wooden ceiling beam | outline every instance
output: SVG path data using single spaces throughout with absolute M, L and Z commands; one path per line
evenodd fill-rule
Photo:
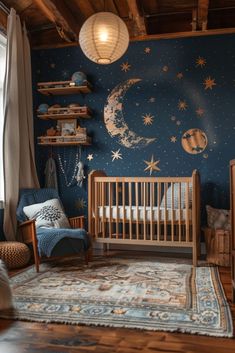
M 73 16 L 66 6 L 63 0 L 34 0 L 35 3 L 42 12 L 50 21 L 54 23 L 60 36 L 67 41 L 77 41 L 78 37 L 79 29 L 80 29 L 78 25 Z
M 198 0 L 198 29 L 203 31 L 207 30 L 208 13 L 209 1 L 210 0 Z
M 143 16 L 140 14 L 137 3 L 137 0 L 127 0 L 128 5 L 130 13 L 130 16 L 134 23 L 135 24 L 136 30 L 134 31 L 137 36 L 146 35 L 146 28 Z
M 194 37 L 209 36 L 218 35 L 235 34 L 235 26 L 234 28 L 212 29 L 210 29 L 206 31 L 190 31 L 182 32 L 170 33 L 158 34 L 146 35 L 135 37 L 130 38 L 131 42 L 140 41 L 159 40 L 166 39 L 170 39 L 187 38 Z M 51 44 L 52 42 L 48 43 L 48 37 L 45 33 L 45 42 L 41 43 L 35 40 L 32 44 L 33 49 L 37 49 L 54 48 L 61 47 L 76 46 L 79 44 L 76 42 L 67 43 L 63 42 L 59 43 L 54 42 Z
M 87 0 L 73 0 L 73 1 L 81 12 L 84 17 L 86 19 L 95 13 L 95 10 L 91 2 Z

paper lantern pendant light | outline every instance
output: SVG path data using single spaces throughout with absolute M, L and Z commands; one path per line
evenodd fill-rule
M 124 22 L 116 15 L 110 12 L 100 12 L 89 17 L 83 25 L 80 31 L 79 36 L 79 40 L 80 46 L 84 54 L 92 61 L 99 64 L 110 64 L 116 61 L 124 54 L 128 47 L 129 41 L 129 35 L 128 30 Z

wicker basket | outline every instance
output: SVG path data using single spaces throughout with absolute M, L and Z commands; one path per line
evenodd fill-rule
M 206 247 L 207 253 L 207 262 L 221 266 L 230 266 L 230 231 L 226 231 L 221 229 L 217 229 L 205 228 L 203 229 L 205 236 Z
M 14 269 L 22 267 L 28 264 L 31 254 L 29 248 L 23 243 L 17 242 L 4 241 L 0 242 L 0 257 L 5 263 L 8 269 Z

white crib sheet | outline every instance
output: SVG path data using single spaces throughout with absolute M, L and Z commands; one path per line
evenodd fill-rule
M 192 218 L 192 209 L 172 209 L 170 208 L 166 209 L 166 217 L 165 214 L 165 208 L 160 207 L 158 213 L 158 207 L 152 207 L 152 219 L 151 216 L 151 207 L 147 206 L 145 208 L 145 212 L 143 206 L 125 206 L 125 210 L 122 206 L 111 206 L 111 218 L 116 220 L 118 218 L 120 222 L 124 217 L 125 212 L 125 219 L 130 221 L 130 213 L 133 221 L 137 221 L 137 211 L 138 213 L 138 221 L 144 221 L 144 212 L 146 215 L 146 221 L 151 221 L 151 219 L 154 221 L 163 221 L 166 219 L 167 222 L 172 220 L 177 221 L 180 219 L 185 222 L 188 211 L 188 219 L 191 220 Z M 98 211 L 99 217 L 102 218 L 104 213 L 104 218 L 110 218 L 110 206 L 99 206 Z

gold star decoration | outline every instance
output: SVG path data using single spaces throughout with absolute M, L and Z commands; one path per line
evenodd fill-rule
M 87 158 L 89 161 L 93 160 L 94 156 L 93 158 L 93 154 L 88 154 Z
M 152 172 L 155 171 L 160 171 L 160 168 L 156 166 L 159 164 L 160 160 L 156 161 L 154 161 L 154 157 L 153 154 L 150 161 L 143 160 L 145 161 L 143 162 L 145 162 L 147 166 L 144 170 L 144 171 L 148 171 L 149 169 L 150 175 L 152 175 Z
M 183 74 L 184 73 L 181 72 L 177 73 L 176 77 L 179 79 L 182 79 L 183 78 Z
M 170 140 L 172 143 L 176 143 L 177 141 L 177 140 L 176 136 L 172 136 L 170 139 Z
M 183 111 L 187 109 L 188 105 L 187 105 L 186 101 L 179 100 L 178 105 L 178 110 L 179 110 Z
M 163 72 L 167 72 L 169 70 L 168 66 L 165 65 L 162 69 Z
M 121 66 L 121 70 L 125 72 L 129 71 L 131 67 L 131 65 L 127 62 L 123 63 L 119 66 Z
M 144 49 L 145 53 L 149 54 L 151 52 L 151 48 L 147 47 Z
M 116 150 L 118 151 L 111 151 L 112 154 L 111 159 L 112 157 L 112 162 L 115 160 L 122 159 L 122 154 L 120 153 L 120 149 Z
M 210 89 L 212 90 L 213 86 L 214 86 L 216 85 L 215 80 L 216 79 L 212 79 L 210 76 L 208 77 L 204 80 L 203 85 L 205 86 L 204 88 L 205 90 Z
M 204 109 L 203 109 L 199 107 L 196 111 L 196 113 L 200 118 L 204 113 Z
M 150 125 L 152 125 L 154 117 L 150 114 L 147 114 L 143 116 L 143 123 L 145 126 Z
M 199 56 L 196 60 L 196 67 L 200 66 L 202 69 L 206 64 L 206 59 L 202 57 Z
M 207 159 L 208 158 L 208 154 L 204 153 L 206 154 L 203 154 L 203 158 Z
M 79 209 L 83 209 L 87 207 L 87 205 L 86 201 L 82 198 L 80 199 L 78 199 L 75 203 L 76 208 Z

